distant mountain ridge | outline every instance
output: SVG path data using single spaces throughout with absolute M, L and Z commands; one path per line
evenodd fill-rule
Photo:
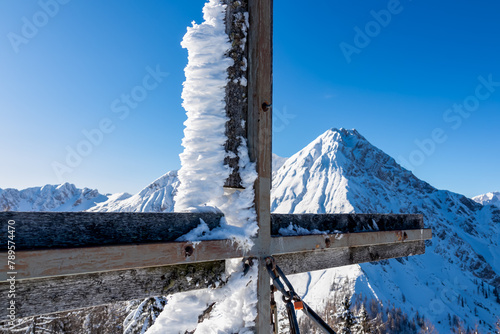
M 273 171 L 272 211 L 280 213 L 418 213 L 424 214 L 425 226 L 433 228 L 433 239 L 428 242 L 425 255 L 345 267 L 292 276 L 291 280 L 299 293 L 312 305 L 321 308 L 336 292 L 334 286 L 342 286 L 351 293 L 375 299 L 382 305 L 394 304 L 411 317 L 423 315 L 441 332 L 449 332 L 459 319 L 471 329 L 477 324 L 481 332 L 492 331 L 496 316 L 500 315 L 500 305 L 491 294 L 494 289 L 500 289 L 500 209 L 493 205 L 483 205 L 474 201 L 490 204 L 494 197 L 488 197 L 472 200 L 462 195 L 438 189 L 417 178 L 409 171 L 403 168 L 391 157 L 372 145 L 357 130 L 330 129 L 293 156 L 280 162 L 282 166 Z M 174 198 L 179 182 L 174 171 L 164 175 L 136 195 L 122 194 L 103 196 L 96 191 L 74 189 L 69 185 L 35 188 L 20 191 L 0 191 L 0 208 L 14 210 L 29 208 L 33 211 L 77 211 L 81 208 L 91 211 L 168 212 L 173 210 Z
M 500 192 L 490 192 L 485 194 L 476 196 L 472 198 L 475 201 L 483 205 L 494 205 L 500 208 Z
M 98 212 L 171 212 L 174 208 L 174 198 L 180 183 L 177 177 L 177 171 L 171 171 L 156 180 L 138 193 L 132 196 L 128 194 L 118 194 L 110 196 L 107 201 L 102 202 L 91 208 L 87 211 Z
M 108 196 L 100 194 L 98 190 L 86 188 L 80 189 L 73 184 L 66 183 L 59 185 L 46 185 L 42 187 L 33 187 L 22 190 L 10 189 L 0 189 L 0 211 L 84 211 L 102 202 L 108 200 Z

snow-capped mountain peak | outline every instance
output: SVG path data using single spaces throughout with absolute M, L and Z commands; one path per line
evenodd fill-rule
M 483 205 L 494 205 L 500 208 L 500 192 L 490 192 L 485 194 L 474 197 L 472 199 L 478 203 L 479 203 Z
M 126 194 L 119 194 L 110 196 L 106 202 L 101 203 L 90 209 L 87 211 L 96 212 L 169 212 L 173 211 L 175 194 L 179 185 L 179 181 L 177 177 L 177 171 L 170 171 L 153 182 L 138 193 L 134 195 Z
M 426 183 L 417 179 L 411 172 L 398 165 L 394 159 L 372 145 L 356 130 L 341 129 L 329 129 L 317 138 L 303 149 L 288 159 L 283 166 L 276 174 L 273 181 L 273 190 L 272 209 L 279 213 L 302 212 L 314 212 L 319 213 L 334 212 L 338 213 L 361 212 L 375 212 L 376 208 L 365 200 L 362 208 L 353 206 L 367 188 L 377 193 L 381 191 L 377 186 L 380 182 L 384 183 L 384 188 L 389 187 L 403 191 L 410 184 L 420 188 L 426 192 L 432 192 L 436 190 Z M 398 207 L 396 211 L 392 209 L 387 212 L 400 212 Z
M 478 284 L 492 289 L 500 285 L 500 210 L 490 206 L 483 206 L 459 194 L 436 189 L 403 168 L 392 158 L 371 144 L 355 130 L 330 129 L 317 138 L 303 149 L 288 159 L 273 178 L 272 209 L 277 213 L 423 213 L 426 227 L 433 228 L 433 240 L 427 243 L 426 255 L 396 260 L 385 261 L 380 264 L 364 264 L 353 267 L 351 272 L 346 268 L 328 270 L 319 275 L 331 285 L 340 285 L 339 277 L 348 277 L 355 284 L 351 288 L 353 293 L 362 293 L 380 301 L 390 301 L 412 316 L 417 311 L 426 314 L 439 331 L 450 332 L 448 314 L 456 315 L 472 327 L 481 319 L 493 323 L 494 315 L 500 314 L 500 305 L 476 291 Z M 320 290 L 319 295 L 309 292 L 310 298 L 323 298 Z M 443 292 L 443 286 L 456 286 Z M 298 285 L 306 279 L 302 277 L 296 280 Z M 315 290 L 308 284 L 307 291 Z M 467 301 L 456 306 L 463 299 Z M 438 304 L 439 310 L 432 310 Z M 484 330 L 492 330 L 485 325 Z

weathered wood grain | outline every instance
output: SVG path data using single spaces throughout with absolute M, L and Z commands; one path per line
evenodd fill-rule
M 198 225 L 201 217 L 212 228 L 218 226 L 221 216 L 210 214 L 77 213 L 36 213 L 2 212 L 0 218 L 3 226 L 10 220 L 16 220 L 16 270 L 23 270 L 23 256 L 28 262 L 25 267 L 35 271 L 45 266 L 49 267 L 50 272 L 40 271 L 44 275 L 57 275 L 97 270 L 116 270 L 120 271 L 16 281 L 16 291 L 22 316 L 54 312 L 99 305 L 119 300 L 126 300 L 170 293 L 193 288 L 181 284 L 177 290 L 164 290 L 176 280 L 165 283 L 165 279 L 177 275 L 177 266 L 164 269 L 163 273 L 153 281 L 149 280 L 146 273 L 151 273 L 151 268 L 134 269 L 122 271 L 124 267 L 153 266 L 174 261 L 209 261 L 244 255 L 227 241 L 206 241 L 196 245 L 168 242 L 186 233 Z M 423 227 L 423 218 L 419 215 L 276 215 L 269 216 L 269 178 L 263 177 L 257 183 L 257 209 L 261 229 L 256 249 L 250 254 L 259 257 L 280 253 L 275 257 L 288 274 L 423 253 L 425 249 L 424 241 L 412 241 L 419 236 L 412 236 L 412 229 Z M 345 232 L 343 239 L 332 241 L 337 236 L 296 236 L 284 241 L 285 237 L 278 237 L 279 229 L 288 227 L 290 223 L 308 229 Z M 267 299 L 269 279 L 262 267 L 259 282 L 260 312 L 267 310 Z M 204 276 L 223 272 L 205 267 L 205 262 L 201 266 Z M 0 285 L 0 291 L 5 297 L 9 283 L 4 280 Z M 288 248 L 280 250 L 276 244 L 286 244 Z M 430 239 L 430 230 L 422 230 L 426 237 Z M 122 286 L 134 293 L 122 293 Z M 271 219 L 275 236 L 271 238 Z M 403 231 L 397 231 L 402 228 L 408 229 L 406 237 Z M 112 254 L 105 255 L 101 252 L 113 250 Z M 267 164 L 259 167 L 265 172 Z M 370 233 L 359 233 L 359 231 L 374 231 Z M 267 321 L 261 319 L 258 326 Z M 267 145 L 260 141 L 257 145 Z M 44 257 L 45 251 L 51 255 Z M 48 300 L 50 305 L 41 300 Z M 313 251 L 306 250 L 315 247 Z
M 301 215 L 287 215 L 273 214 L 269 219 L 268 210 L 269 189 L 265 183 L 266 178 L 262 178 L 259 184 L 258 210 L 260 229 L 259 237 L 255 241 L 256 246 L 249 254 L 245 254 L 230 241 L 206 241 L 196 246 L 186 243 L 170 241 L 198 226 L 201 217 L 213 228 L 218 225 L 221 216 L 212 214 L 188 214 L 94 213 L 38 213 L 4 212 L 0 213 L 0 218 L 5 225 L 10 220 L 15 220 L 16 266 L 19 278 L 30 278 L 158 266 L 195 262 L 219 260 L 244 256 L 267 256 L 277 252 L 277 238 L 271 240 L 269 223 L 272 219 L 274 235 L 279 233 L 279 228 L 288 227 L 290 223 L 312 230 L 349 232 L 379 230 L 369 234 L 361 240 L 369 246 L 370 238 L 380 240 L 380 232 L 404 228 L 417 228 L 424 225 L 422 215 L 328 215 L 305 214 Z M 286 252 L 300 252 L 309 247 L 305 241 L 313 237 L 297 237 L 288 239 Z M 344 242 L 360 238 L 360 234 L 352 233 L 339 241 L 332 240 L 331 247 Z M 7 271 L 7 262 L 0 264 L 0 280 L 5 280 Z M 2 248 L 7 249 L 6 244 L 8 239 L 4 238 Z M 0 252 L 1 257 L 7 258 L 6 252 Z M 344 246 L 360 246 L 357 244 L 344 244 Z M 389 238 L 394 238 L 394 234 L 389 233 Z
M 384 231 L 370 232 L 361 232 L 340 234 L 309 235 L 301 236 L 272 237 L 271 254 L 275 255 L 280 254 L 287 254 L 312 251 L 313 250 L 350 248 L 355 247 L 365 247 L 381 245 L 393 245 L 396 250 L 399 244 L 404 243 L 429 240 L 432 236 L 432 229 L 416 229 L 414 230 Z
M 256 332 L 268 334 L 271 330 L 270 325 L 271 321 L 269 308 L 270 302 L 270 278 L 265 266 L 264 257 L 270 255 L 269 250 L 271 238 L 270 231 L 270 205 L 272 145 L 272 108 L 268 106 L 272 105 L 273 75 L 273 0 L 249 0 L 249 20 L 250 24 L 249 37 L 249 54 L 248 85 L 249 92 L 248 125 L 248 144 L 250 160 L 255 162 L 259 178 L 255 181 L 255 207 L 258 215 L 259 233 L 256 243 L 255 251 L 259 256 L 259 275 L 257 287 L 258 303 L 257 307 Z
M 82 308 L 114 302 L 167 294 L 210 286 L 210 282 L 216 281 L 224 269 L 224 260 L 200 263 L 160 267 L 142 268 L 129 270 L 45 278 L 33 280 L 25 279 L 16 281 L 16 307 L 21 310 L 17 316 L 21 317 Z M 286 274 L 290 274 L 330 268 L 347 265 L 422 254 L 426 251 L 424 241 L 413 241 L 414 237 L 399 240 L 396 232 L 376 232 L 374 233 L 356 233 L 344 235 L 342 239 L 331 242 L 325 241 L 317 247 L 311 244 L 313 250 L 283 254 L 290 249 L 280 250 L 278 244 L 283 244 L 282 238 L 272 238 L 277 244 L 271 247 L 279 254 L 274 256 Z M 367 236 L 378 234 L 383 236 L 379 242 L 392 242 L 385 244 L 373 244 L 375 241 L 366 241 L 366 245 L 354 247 L 340 247 L 346 245 L 358 245 L 364 242 L 362 238 L 356 242 L 356 238 L 363 234 Z M 0 285 L 0 295 L 6 300 L 10 282 L 2 281 Z M 383 234 L 395 234 L 395 239 L 388 240 Z M 0 318 L 4 320 L 6 309 L 0 311 Z M 326 236 L 304 236 L 313 239 Z M 430 236 L 422 234 L 422 239 Z M 289 239 L 299 237 L 285 237 Z
M 228 119 L 226 126 L 226 135 L 228 139 L 225 144 L 226 152 L 230 152 L 234 154 L 225 158 L 225 164 L 229 165 L 232 169 L 232 173 L 226 181 L 225 187 L 236 188 L 242 188 L 241 183 L 241 178 L 239 172 L 239 164 L 238 149 L 242 143 L 242 138 L 247 139 L 248 90 L 248 86 L 246 82 L 248 78 L 248 41 L 246 34 L 248 28 L 245 15 L 248 11 L 247 1 L 241 0 L 224 0 L 226 6 L 226 30 L 231 44 L 231 48 L 226 54 L 235 62 L 232 66 L 228 68 L 228 82 L 226 86 L 226 112 Z
M 271 214 L 272 235 L 280 235 L 279 230 L 282 228 L 286 229 L 290 224 L 301 227 L 308 230 L 317 230 L 331 233 L 338 232 L 347 233 L 371 231 L 387 231 L 411 229 L 420 229 L 424 228 L 423 215 L 415 214 Z
M 15 269 L 18 279 L 27 279 L 40 277 L 59 276 L 107 271 L 160 266 L 211 261 L 242 257 L 246 254 L 232 240 L 212 240 L 202 242 L 198 244 L 189 242 L 177 242 L 146 244 L 138 244 L 111 246 L 52 249 L 20 251 L 16 252 Z M 0 281 L 4 281 L 9 271 L 6 261 L 0 263 Z M 7 253 L 1 252 L 0 257 L 7 259 Z
M 9 219 L 15 221 L 15 234 L 16 250 L 21 250 L 100 246 L 151 243 L 173 241 L 199 225 L 202 218 L 211 230 L 219 226 L 221 214 L 205 213 L 96 213 L 85 212 L 0 212 L 0 225 L 6 232 Z M 343 233 L 348 233 L 368 231 L 385 231 L 423 228 L 423 215 L 372 214 L 271 214 L 271 235 L 279 235 L 279 228 L 286 228 L 291 224 L 310 230 L 316 229 L 321 231 L 330 232 L 339 231 Z M 268 179 L 263 176 L 257 190 L 264 194 L 270 183 L 270 175 Z M 0 247 L 6 249 L 8 239 L 4 238 L 0 240 Z M 265 218 L 263 209 L 258 211 L 265 221 L 270 218 Z M 267 203 L 267 196 L 263 201 Z M 263 172 L 265 167 L 261 166 Z
M 16 250 L 98 246 L 173 241 L 199 225 L 201 218 L 212 229 L 219 226 L 221 214 L 207 213 L 110 213 L 73 212 L 0 212 L 0 225 L 3 231 L 7 231 L 8 220 L 15 220 L 15 236 Z M 7 249 L 7 238 L 0 238 L 0 249 Z
M 368 262 L 373 262 L 387 259 L 403 257 L 421 254 L 425 254 L 425 241 L 415 241 L 393 244 L 357 247 L 352 247 L 329 249 L 325 249 L 308 252 L 285 254 L 274 256 L 278 264 L 285 274 L 293 274 L 337 267 Z
M 208 240 L 200 243 L 184 242 L 179 242 L 136 244 L 112 246 L 33 250 L 17 251 L 15 270 L 19 279 L 29 279 L 39 277 L 60 276 L 72 274 L 80 274 L 105 271 L 180 264 L 228 259 L 248 256 L 257 257 L 272 254 L 294 253 L 327 248 L 331 249 L 336 248 L 366 246 L 385 244 L 390 244 L 431 239 L 431 229 L 418 229 L 412 230 L 364 232 L 337 234 L 273 237 L 259 250 L 255 249 L 247 253 L 231 240 Z M 6 262 L 0 264 L 0 281 L 6 280 L 9 269 Z M 7 257 L 7 253 L 1 252 L 0 257 Z M 260 242 L 256 238 L 255 245 Z
M 224 261 L 210 262 L 172 266 L 148 268 L 70 276 L 32 280 L 22 280 L 16 281 L 16 317 L 20 318 L 35 315 L 39 315 L 90 307 L 120 301 L 124 301 L 171 294 L 176 292 L 193 290 L 215 286 L 220 281 L 220 277 L 225 269 Z M 9 282 L 0 282 L 0 300 L 8 301 Z M 6 304 L 0 307 L 0 319 L 5 320 L 8 316 Z

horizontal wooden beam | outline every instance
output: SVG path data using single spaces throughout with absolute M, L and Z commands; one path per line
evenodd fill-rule
M 230 240 L 211 240 L 198 243 L 184 242 L 177 242 L 146 244 L 139 244 L 115 246 L 92 247 L 20 251 L 16 253 L 15 267 L 16 277 L 20 279 L 30 279 L 40 277 L 61 276 L 66 275 L 151 267 L 222 260 L 232 258 L 244 257 L 244 253 Z M 7 261 L 0 263 L 0 281 L 5 281 L 10 271 L 7 266 Z M 1 252 L 0 257 L 7 259 L 7 253 Z
M 198 214 L 188 213 L 105 213 L 67 212 L 63 213 L 1 212 L 0 223 L 7 229 L 8 222 L 14 221 L 15 243 L 16 256 L 15 267 L 19 279 L 116 270 L 218 260 L 251 255 L 245 254 L 230 241 L 221 240 L 204 242 L 197 246 L 192 244 L 172 241 L 198 226 L 201 219 L 212 229 L 218 226 L 222 215 L 209 213 Z M 365 214 L 301 214 L 297 215 L 273 214 L 271 218 L 273 235 L 279 235 L 281 229 L 288 231 L 290 224 L 309 230 L 349 233 L 352 234 L 339 241 L 329 235 L 329 247 L 353 247 L 352 240 L 359 240 L 358 245 L 367 242 L 372 238 L 380 239 L 378 243 L 385 242 L 377 232 L 423 228 L 423 219 L 421 215 Z M 271 253 L 277 253 L 282 244 L 287 246 L 286 252 L 295 252 L 308 250 L 315 245 L 323 249 L 327 239 L 321 236 L 304 236 L 298 239 L 289 239 L 286 243 L 276 239 Z M 6 261 L 0 263 L 0 280 L 5 280 L 8 270 Z M 0 248 L 7 249 L 8 238 L 3 238 L 0 242 Z M 355 233 L 362 231 L 375 231 L 362 238 L 363 234 Z M 0 256 L 7 259 L 7 254 L 3 251 Z M 394 238 L 394 234 L 388 233 L 389 238 Z
M 197 227 L 202 219 L 211 230 L 219 226 L 222 215 L 213 213 L 102 213 L 80 212 L 0 212 L 0 227 L 7 232 L 8 221 L 15 221 L 15 234 L 16 250 L 84 247 L 173 241 Z M 280 235 L 280 229 L 287 229 L 291 224 L 308 230 L 317 230 L 329 233 L 341 232 L 346 233 L 373 231 L 386 231 L 424 228 L 422 215 L 384 214 L 271 214 L 272 235 Z M 0 249 L 6 249 L 8 238 L 0 238 Z
M 252 252 L 246 253 L 231 240 L 209 240 L 197 243 L 187 242 L 177 242 L 97 247 L 20 251 L 16 253 L 15 270 L 17 279 L 29 279 L 38 277 L 61 276 L 66 275 L 170 265 L 221 260 L 249 256 L 258 256 Z M 431 229 L 426 229 L 412 230 L 387 231 L 316 235 L 277 237 L 271 238 L 270 255 L 303 252 L 314 250 L 345 248 L 399 243 L 426 240 L 431 238 Z M 6 261 L 0 265 L 0 281 L 6 281 L 9 271 Z M 0 253 L 0 256 L 7 258 L 7 253 Z
M 57 277 L 29 280 L 15 281 L 15 298 L 8 298 L 10 284 L 4 282 L 0 284 L 0 300 L 5 301 L 0 308 L 0 321 L 8 319 L 7 301 L 15 300 L 15 311 L 16 319 L 36 315 L 47 314 L 84 308 L 118 302 L 163 295 L 210 287 L 214 286 L 219 283 L 221 276 L 225 269 L 224 261 L 214 261 L 210 262 L 163 267 L 145 268 L 119 271 Z
M 201 281 L 183 285 L 186 268 L 208 278 L 220 275 L 224 259 L 259 255 L 252 252 L 246 254 L 229 240 L 213 240 L 197 243 L 172 241 L 198 226 L 201 218 L 213 229 L 219 225 L 221 215 L 211 214 L 69 213 L 31 213 L 5 212 L 0 214 L 1 226 L 14 219 L 16 254 L 15 264 L 16 280 L 16 301 L 19 312 L 18 317 L 62 311 L 99 305 L 121 300 L 128 300 L 206 287 Z M 423 228 L 423 216 L 413 215 L 278 215 L 271 216 L 274 236 L 271 240 L 270 249 L 286 273 L 295 273 L 332 267 L 424 253 L 425 248 L 424 240 L 431 238 L 431 231 Z M 6 275 L 9 271 L 6 262 L 0 262 L 0 294 L 5 301 L 11 285 Z M 279 236 L 280 232 L 289 232 L 290 224 L 309 230 L 336 232 L 327 234 L 292 236 Z M 6 308 L 0 308 L 0 317 L 6 314 Z M 0 257 L 7 259 L 7 252 L 1 252 Z M 129 292 L 124 293 L 121 286 Z
M 142 298 L 207 287 L 211 285 L 224 270 L 224 261 L 211 261 L 159 267 L 142 268 L 33 279 L 18 279 L 15 284 L 16 315 L 20 317 L 64 311 L 100 305 L 113 302 Z M 425 240 L 431 237 L 429 229 L 326 235 L 317 235 L 282 237 L 273 237 L 271 248 L 278 263 L 286 274 L 292 274 L 380 260 L 421 254 L 425 253 Z M 198 255 L 192 252 L 193 261 L 202 261 L 206 257 L 213 257 L 214 250 L 209 251 L 203 244 L 217 243 L 231 247 L 227 240 L 205 241 L 196 246 L 192 251 L 199 251 Z M 224 254 L 216 250 L 221 258 L 238 257 L 243 256 L 242 252 L 233 247 Z M 0 285 L 0 296 L 5 296 L 5 301 L 11 283 L 3 281 Z M 109 269 L 117 258 L 98 264 L 104 268 Z M 6 308 L 0 308 L 0 320 L 8 314 Z M 63 266 L 58 268 L 51 268 L 59 274 L 67 269 Z M 184 250 L 182 244 L 191 245 L 187 243 L 178 243 L 180 253 Z M 162 256 L 162 252 L 153 251 L 152 256 Z M 33 266 L 38 261 L 34 258 Z M 100 247 L 103 249 L 115 247 Z
M 276 261 L 285 274 L 293 274 L 337 267 L 368 262 L 373 262 L 388 259 L 424 254 L 425 252 L 425 241 L 414 241 L 410 242 L 401 242 L 393 244 L 386 244 L 358 247 L 349 247 L 330 249 L 325 249 L 313 251 L 288 254 L 275 255 Z
M 197 227 L 202 219 L 211 230 L 219 226 L 222 214 L 210 213 L 105 213 L 84 212 L 0 212 L 0 225 L 3 231 L 7 231 L 8 221 L 14 221 L 16 250 L 42 249 L 114 245 L 155 242 L 173 241 Z M 7 237 L 0 239 L 0 249 L 7 249 Z
M 229 240 L 211 240 L 195 244 L 188 242 L 117 246 L 96 247 L 50 250 L 22 251 L 17 253 L 17 261 L 15 289 L 16 297 L 16 313 L 19 317 L 63 311 L 105 304 L 111 302 L 142 298 L 207 287 L 223 270 L 224 259 L 253 255 L 245 254 Z M 272 237 L 270 249 L 285 273 L 290 274 L 399 257 L 422 254 L 426 251 L 424 241 L 431 238 L 431 229 L 388 231 L 277 237 Z M 0 286 L 0 295 L 7 297 L 10 287 L 7 277 L 3 277 Z M 0 309 L 0 320 L 7 316 L 7 308 Z M 166 264 L 183 263 L 175 265 L 156 267 L 158 263 Z M 206 277 L 207 281 L 199 279 L 193 282 L 192 277 Z M 51 275 L 57 276 L 33 279 L 27 278 Z M 2 275 L 7 272 L 7 268 L 2 267 Z M 216 258 L 220 261 L 209 261 Z M 122 270 L 136 267 L 142 268 Z
M 273 255 L 334 249 L 357 247 L 364 247 L 380 245 L 396 245 L 401 243 L 405 243 L 417 241 L 424 241 L 432 238 L 432 229 L 417 229 L 415 230 L 383 231 L 373 232 L 343 233 L 319 235 L 292 236 L 280 237 L 273 237 L 271 247 L 271 252 Z
M 420 229 L 424 228 L 423 215 L 419 214 L 271 214 L 272 225 L 272 235 L 280 235 L 280 229 L 286 229 L 291 225 L 308 230 L 317 230 L 329 233 L 337 233 L 335 232 L 348 233 L 374 231 L 387 231 L 413 229 Z

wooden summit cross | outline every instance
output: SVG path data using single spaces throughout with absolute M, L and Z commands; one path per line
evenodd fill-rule
M 229 240 L 213 240 L 196 243 L 174 241 L 197 226 L 202 218 L 212 230 L 219 225 L 221 215 L 210 213 L 39 213 L 5 212 L 0 213 L 3 236 L 0 241 L 0 301 L 0 321 L 7 320 L 12 313 L 8 308 L 10 301 L 15 300 L 15 318 L 19 318 L 96 306 L 116 302 L 168 294 L 213 286 L 225 269 L 225 260 L 233 258 L 254 257 L 259 259 L 257 333 L 269 333 L 271 329 L 270 300 L 270 278 L 263 259 L 272 254 L 285 274 L 290 274 L 425 253 L 425 240 L 431 239 L 431 229 L 424 229 L 422 215 L 368 214 L 270 214 L 272 113 L 269 107 L 272 101 L 272 0 L 249 0 L 248 7 L 242 2 L 228 1 L 228 18 L 238 10 L 249 10 L 250 26 L 248 41 L 248 92 L 248 106 L 236 92 L 242 87 L 227 87 L 228 125 L 228 150 L 236 150 L 238 133 L 234 126 L 246 119 L 250 160 L 256 161 L 258 176 L 255 186 L 255 207 L 258 215 L 259 233 L 254 239 L 255 247 L 248 253 L 244 253 Z M 342 239 L 336 234 L 280 236 L 278 231 L 290 224 L 312 230 L 341 231 Z M 9 240 L 7 235 L 8 225 L 15 227 L 15 259 L 12 267 L 7 264 Z M 239 184 L 237 172 L 227 181 L 227 186 L 236 188 Z M 230 18 L 227 30 L 235 29 Z M 226 162 L 234 167 L 237 162 L 233 160 Z M 9 297 L 9 293 L 16 293 L 14 298 Z

